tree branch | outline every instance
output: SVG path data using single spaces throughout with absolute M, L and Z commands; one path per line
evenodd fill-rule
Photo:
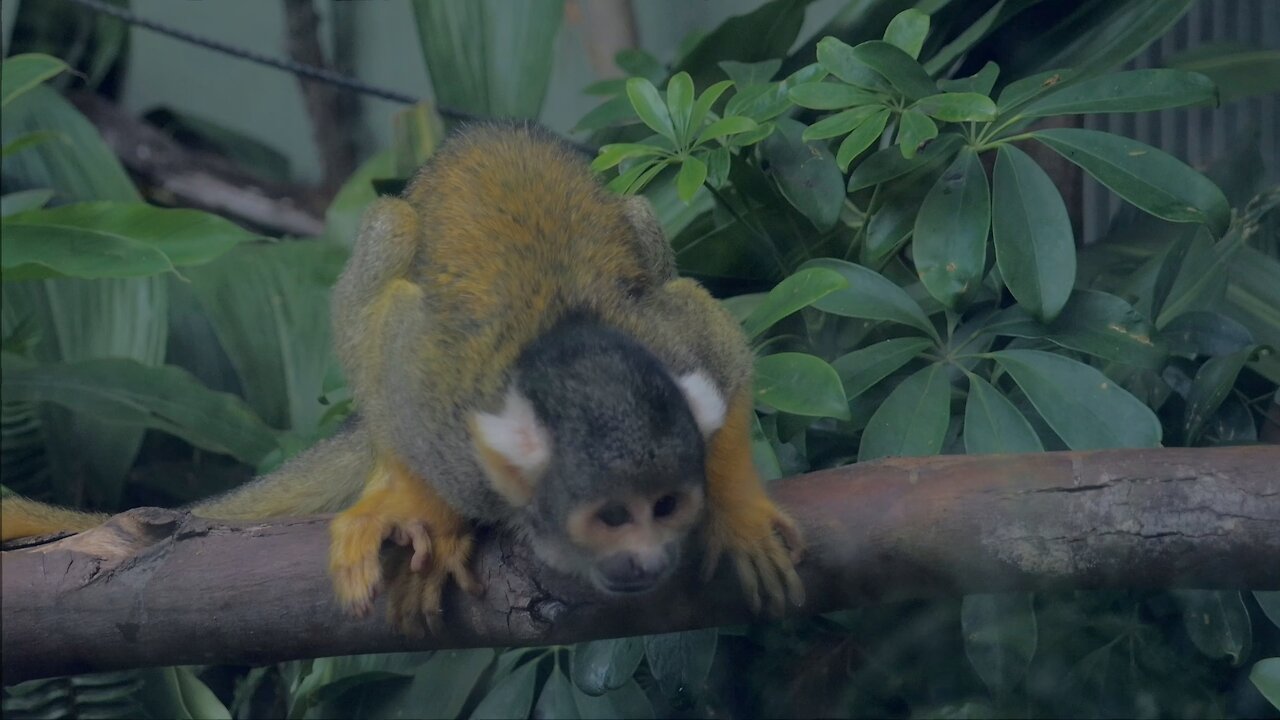
M 444 634 L 417 640 L 396 635 L 379 614 L 359 620 L 344 617 L 333 601 L 326 573 L 327 531 L 324 517 L 229 525 L 158 509 L 138 509 L 118 516 L 100 528 L 68 538 L 2 553 L 4 681 L 143 666 L 200 663 L 258 664 L 303 657 L 440 648 L 550 644 L 742 622 L 750 618 L 727 566 L 710 588 L 686 575 L 652 596 L 612 602 L 540 566 L 523 546 L 502 535 L 482 532 L 474 568 L 487 585 L 485 596 L 473 599 L 451 588 L 446 598 Z M 1120 588 L 1280 589 L 1280 447 L 1140 450 L 896 459 L 820 472 L 776 482 L 771 491 L 804 527 L 810 547 L 801 569 L 809 597 L 803 613 L 902 599 L 976 592 Z

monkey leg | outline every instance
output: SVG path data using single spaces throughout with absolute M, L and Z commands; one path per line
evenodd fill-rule
M 782 616 L 788 600 L 797 606 L 804 603 L 804 587 L 793 566 L 801 558 L 803 543 L 794 521 L 778 508 L 766 494 L 751 458 L 750 437 L 752 407 L 750 389 L 738 391 L 729 406 L 725 423 L 711 438 L 707 447 L 707 484 L 709 517 L 707 529 L 707 546 L 703 569 L 705 578 L 710 579 L 724 555 L 729 557 L 753 611 L 759 612 L 764 601 L 773 616 Z
M 474 593 L 481 589 L 468 568 L 472 542 L 471 530 L 468 523 L 423 480 L 409 472 L 399 461 L 384 455 L 378 460 L 359 501 L 334 519 L 330 527 L 330 572 L 339 601 L 350 611 L 358 615 L 367 614 L 382 583 L 380 552 L 383 541 L 389 539 L 414 550 L 407 569 L 397 579 L 397 585 L 415 583 L 411 589 L 419 593 L 416 606 L 409 608 L 398 589 L 392 594 L 391 619 L 404 627 L 407 623 L 403 613 L 409 611 L 439 614 L 442 589 L 451 575 L 464 590 Z M 422 578 L 420 584 L 409 578 Z

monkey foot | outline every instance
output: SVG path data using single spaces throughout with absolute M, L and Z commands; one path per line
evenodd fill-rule
M 426 555 L 420 557 L 415 543 L 413 559 L 389 582 L 389 620 L 407 634 L 422 635 L 422 621 L 432 634 L 438 634 L 441 629 L 443 591 L 450 577 L 465 591 L 473 595 L 480 595 L 484 590 L 470 570 L 469 563 L 473 542 L 471 535 L 465 531 L 451 534 L 437 534 Z
M 802 555 L 803 544 L 795 522 L 763 496 L 758 502 L 734 507 L 727 511 L 713 512 L 709 521 L 707 546 L 703 567 L 704 578 L 709 580 L 716 570 L 722 557 L 726 554 L 730 558 L 753 612 L 760 613 L 765 602 L 772 617 L 782 617 L 788 601 L 797 606 L 802 605 L 805 599 L 804 587 L 794 567 Z

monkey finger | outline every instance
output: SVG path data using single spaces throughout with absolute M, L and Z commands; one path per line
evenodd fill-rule
M 479 582 L 464 561 L 460 562 L 454 561 L 450 566 L 450 571 L 460 588 L 465 592 L 473 596 L 479 597 L 483 595 L 485 591 L 483 584 Z
M 776 541 L 770 544 L 768 552 L 770 561 L 781 577 L 786 589 L 786 596 L 795 606 L 803 606 L 805 599 L 805 593 L 803 584 L 795 568 L 787 549 L 781 542 Z
M 757 572 L 750 558 L 744 554 L 734 554 L 733 558 L 738 577 L 753 614 L 758 614 L 761 610 L 761 600 L 759 590 L 759 582 Z
M 802 559 L 804 548 L 804 542 L 795 523 L 791 518 L 780 515 L 774 521 L 774 531 L 781 537 L 789 552 L 789 556 L 792 563 L 797 563 Z
M 415 572 L 421 572 L 426 568 L 432 552 L 432 542 L 426 524 L 417 521 L 398 526 L 397 531 L 407 537 L 407 542 L 398 542 L 402 545 L 412 544 L 413 553 L 410 563 L 410 568 Z
M 762 585 L 762 589 L 769 605 L 769 614 L 776 619 L 785 615 L 785 607 L 786 597 L 782 579 L 778 567 L 769 559 L 767 552 L 752 555 L 752 560 Z

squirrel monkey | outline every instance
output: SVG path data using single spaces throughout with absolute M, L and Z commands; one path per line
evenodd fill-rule
M 673 253 L 646 199 L 609 194 L 578 152 L 535 126 L 477 125 L 449 139 L 398 198 L 380 198 L 367 211 L 349 261 L 333 292 L 332 313 L 336 349 L 355 398 L 358 422 L 262 479 L 191 509 L 200 516 L 234 519 L 340 510 L 331 525 L 330 569 L 338 599 L 353 612 L 366 613 L 383 582 L 380 549 L 385 539 L 413 548 L 409 568 L 390 583 L 390 614 L 403 626 L 438 625 L 443 588 L 451 577 L 465 591 L 481 590 L 469 567 L 473 523 L 506 525 L 528 539 L 541 562 L 586 579 L 605 593 L 635 593 L 654 588 L 671 574 L 690 538 L 703 538 L 705 577 L 728 556 L 753 609 L 781 614 L 787 602 L 803 603 L 803 587 L 794 569 L 802 544 L 796 526 L 767 496 L 750 457 L 752 353 L 735 320 L 697 282 L 676 277 Z M 3 502 L 3 539 L 63 529 L 83 529 L 103 519 L 8 497 Z

